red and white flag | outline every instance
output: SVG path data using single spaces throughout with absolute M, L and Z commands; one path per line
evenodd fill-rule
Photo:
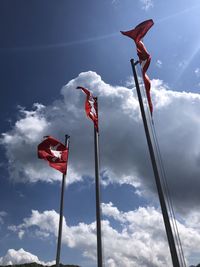
M 83 87 L 78 86 L 77 89 L 81 89 L 86 95 L 85 108 L 86 115 L 94 122 L 94 125 L 98 133 L 98 113 L 97 98 L 93 96 L 91 92 L 87 89 Z
M 49 165 L 53 168 L 58 170 L 64 174 L 66 174 L 67 166 L 68 154 L 68 150 L 66 146 L 54 138 L 50 136 L 46 136 L 46 139 L 39 144 L 38 147 L 38 158 L 43 159 L 48 161 Z
M 139 59 L 141 65 L 143 78 L 146 91 L 147 98 L 151 115 L 153 111 L 153 107 L 150 94 L 150 86 L 151 88 L 150 80 L 146 72 L 150 64 L 151 58 L 150 54 L 149 54 L 144 45 L 142 41 L 142 39 L 148 31 L 153 25 L 154 23 L 152 19 L 142 22 L 133 29 L 129 31 L 123 32 L 125 31 L 121 31 L 122 34 L 127 36 L 133 39 L 135 42 Z

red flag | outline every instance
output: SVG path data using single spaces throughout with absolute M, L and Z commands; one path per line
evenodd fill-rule
M 38 158 L 43 159 L 48 161 L 50 166 L 53 168 L 58 170 L 64 174 L 66 174 L 67 167 L 68 151 L 67 147 L 54 138 L 50 136 L 47 136 L 45 140 L 41 142 L 38 146 Z
M 150 94 L 150 89 L 151 85 L 150 84 L 150 80 L 146 72 L 150 64 L 151 58 L 150 54 L 149 54 L 141 40 L 152 26 L 153 26 L 154 22 L 150 19 L 143 22 L 136 26 L 135 29 L 128 31 L 125 32 L 121 31 L 122 34 L 127 36 L 133 39 L 135 42 L 139 59 L 141 65 L 143 78 L 145 86 L 147 98 L 151 114 L 152 114 L 153 110 L 153 107 Z
M 77 89 L 81 89 L 86 95 L 85 108 L 86 115 L 94 122 L 94 125 L 98 133 L 98 111 L 97 102 L 97 98 L 93 96 L 89 90 L 83 87 L 78 86 Z
M 125 31 L 121 31 L 121 33 L 131 38 L 136 42 L 134 43 L 138 43 L 146 34 L 148 30 L 152 27 L 154 23 L 152 19 L 148 20 L 147 20 L 139 24 L 133 29 L 129 31 L 123 32 Z

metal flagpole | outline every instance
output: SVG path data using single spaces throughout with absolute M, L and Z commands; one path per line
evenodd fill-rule
M 58 237 L 57 246 L 56 263 L 56 267 L 59 267 L 60 263 L 60 258 L 61 244 L 62 234 L 63 216 L 64 198 L 64 190 L 65 186 L 66 174 L 63 174 L 62 179 L 61 195 L 60 202 L 60 215 L 59 222 Z M 68 150 L 68 154 L 69 153 L 69 149 L 70 137 L 69 135 L 65 135 L 65 145 Z
M 95 180 L 96 198 L 96 220 L 97 238 L 97 257 L 98 267 L 102 267 L 103 266 L 102 257 L 102 247 L 101 228 L 101 217 L 100 198 L 100 190 L 99 171 L 99 134 L 94 124 L 94 143 L 95 161 Z M 98 111 L 98 101 L 97 97 L 93 98 L 95 99 L 97 106 L 97 113 Z
M 151 160 L 152 165 L 154 174 L 160 203 L 164 222 L 168 241 L 172 260 L 173 266 L 174 267 L 180 267 L 179 261 L 178 257 L 175 243 L 174 238 L 171 227 L 168 213 L 162 188 L 157 165 L 153 147 L 151 137 L 150 135 L 146 117 L 143 103 L 139 85 L 137 74 L 135 66 L 140 62 L 138 61 L 134 62 L 134 59 L 131 59 L 131 64 L 137 92 L 140 108 L 144 126 L 147 141 Z

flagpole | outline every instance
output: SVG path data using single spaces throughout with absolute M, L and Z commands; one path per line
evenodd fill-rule
M 62 177 L 61 195 L 60 200 L 60 211 L 59 224 L 58 235 L 57 246 L 56 263 L 56 267 L 59 267 L 60 263 L 60 256 L 61 246 L 62 234 L 63 216 L 64 198 L 64 192 L 65 186 L 66 174 L 63 174 Z M 65 145 L 68 150 L 68 154 L 69 153 L 69 149 L 70 137 L 69 135 L 65 135 Z
M 102 267 L 103 266 L 102 257 L 102 247 L 101 228 L 101 216 L 100 197 L 100 190 L 99 171 L 99 134 L 94 124 L 94 143 L 95 161 L 95 182 L 96 200 L 96 220 L 97 238 L 97 259 L 98 267 Z M 97 97 L 93 98 L 95 99 L 97 106 L 97 113 L 98 111 L 98 101 Z
M 140 62 L 138 61 L 134 62 L 134 59 L 130 59 L 134 78 L 138 97 L 144 127 L 147 141 L 153 170 L 156 184 L 160 203 L 164 222 L 165 227 L 168 241 L 172 260 L 173 266 L 174 267 L 180 267 L 179 261 L 178 257 L 175 243 L 174 238 L 172 231 L 168 213 L 167 209 L 160 179 L 154 151 L 150 134 L 148 126 L 145 112 L 141 94 L 136 70 L 135 66 Z

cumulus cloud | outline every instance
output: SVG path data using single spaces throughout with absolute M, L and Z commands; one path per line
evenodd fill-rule
M 112 2 L 110 3 L 114 4 L 118 1 L 116 0 L 112 0 Z
M 181 61 L 180 61 L 178 65 L 180 68 L 185 68 L 187 64 L 187 61 L 185 60 Z
M 195 75 L 198 77 L 200 77 L 200 68 L 196 68 L 195 71 Z
M 158 68 L 162 68 L 162 64 L 163 64 L 161 60 L 158 59 L 156 62 L 156 65 Z
M 100 111 L 100 127 L 102 127 L 102 136 L 108 133 L 109 140 L 112 133 L 110 125 L 114 119 L 113 130 L 117 129 L 118 121 L 115 119 L 122 117 L 123 121 L 127 115 L 130 121 L 133 116 L 131 110 L 135 111 L 138 115 L 138 108 L 137 100 L 133 97 L 133 92 L 125 87 L 113 87 L 103 82 L 100 76 L 93 72 L 82 73 L 75 79 L 70 81 L 67 85 L 62 88 L 61 93 L 63 99 L 55 101 L 52 105 L 45 107 L 43 105 L 35 104 L 33 110 L 30 111 L 20 108 L 20 116 L 11 130 L 3 134 L 1 140 L 1 144 L 5 147 L 8 160 L 9 171 L 11 179 L 18 181 L 26 181 L 35 182 L 40 180 L 47 181 L 54 181 L 60 179 L 60 174 L 53 170 L 47 167 L 45 162 L 37 159 L 36 151 L 37 145 L 41 140 L 44 135 L 52 135 L 62 140 L 65 133 L 71 134 L 71 146 L 68 179 L 68 183 L 80 180 L 82 175 L 94 176 L 93 163 L 93 130 L 92 123 L 85 117 L 84 106 L 85 96 L 79 91 L 75 89 L 77 85 L 84 85 L 92 90 L 96 88 L 93 92 L 99 95 L 100 100 L 101 110 L 105 109 L 106 114 Z M 123 112 L 119 110 L 113 114 L 112 108 L 117 105 L 122 108 Z M 112 149 L 109 153 L 113 154 L 115 144 L 111 142 Z M 107 119 L 104 125 L 103 120 L 106 115 Z M 105 139 L 99 142 L 105 142 Z M 131 182 L 134 183 L 134 177 Z M 103 104 L 102 100 L 106 100 Z M 114 173 L 111 169 L 110 173 Z
M 128 184 L 134 186 L 141 195 L 144 191 L 146 198 L 151 192 L 155 192 L 154 180 L 144 133 L 139 111 L 138 102 L 132 79 L 129 79 L 127 84 L 129 88 L 121 86 L 113 86 L 104 82 L 99 75 L 91 71 L 80 74 L 64 86 L 61 91 L 61 98 L 55 101 L 50 106 L 44 106 L 40 104 L 35 104 L 32 110 L 28 111 L 20 107 L 18 119 L 11 129 L 1 135 L 1 144 L 5 149 L 8 162 L 8 168 L 11 179 L 17 182 L 35 182 L 40 181 L 53 182 L 61 179 L 60 173 L 48 167 L 45 161 L 37 159 L 37 145 L 44 135 L 52 135 L 62 141 L 67 132 L 71 137 L 69 161 L 68 184 L 80 181 L 86 176 L 94 177 L 94 169 L 93 126 L 91 121 L 85 117 L 84 107 L 85 95 L 79 90 L 74 89 L 79 85 L 89 88 L 93 93 L 99 97 L 100 150 L 101 176 L 104 185 L 109 183 Z M 199 143 L 200 125 L 200 94 L 173 91 L 160 80 L 152 80 L 152 96 L 154 107 L 154 125 L 156 129 L 170 190 L 173 198 L 179 211 L 187 211 L 187 209 L 195 209 L 199 204 L 199 194 L 198 189 L 200 185 L 199 173 L 200 169 L 200 147 Z M 184 196 L 184 206 L 182 205 Z
M 4 222 L 4 217 L 8 214 L 4 211 L 0 211 L 0 224 L 3 224 Z
M 144 9 L 146 11 L 153 7 L 154 3 L 153 5 L 153 0 L 140 0 L 140 2 L 142 5 L 142 9 Z
M 0 265 L 14 265 L 28 263 L 34 262 L 45 265 L 51 265 L 55 264 L 55 261 L 49 262 L 44 262 L 39 260 L 38 257 L 26 251 L 22 248 L 18 250 L 13 249 L 9 249 L 6 254 L 5 256 L 0 257 Z
M 36 182 L 40 180 L 48 182 L 56 181 L 60 180 L 60 175 L 55 171 L 53 171 L 46 166 L 42 161 L 37 159 L 37 146 L 44 136 L 48 134 L 49 132 L 52 133 L 51 129 L 52 125 L 51 119 L 47 118 L 57 110 L 56 104 L 51 107 L 46 107 L 40 104 L 36 103 L 33 106 L 33 110 L 29 111 L 25 110 L 25 108 L 19 106 L 19 120 L 17 120 L 11 131 L 7 133 L 2 134 L 1 142 L 4 146 L 6 150 L 6 155 L 8 159 L 8 168 L 11 179 L 16 182 Z M 81 180 L 81 177 L 75 173 L 69 165 L 69 173 L 71 178 L 67 181 L 68 184 L 77 180 Z M 61 118 L 59 118 L 55 123 L 57 124 Z M 58 133 L 61 130 L 61 129 L 58 129 Z M 59 126 L 62 128 L 62 125 Z
M 150 267 L 168 267 L 171 260 L 166 239 L 161 212 L 153 207 L 141 207 L 133 211 L 129 211 L 125 212 L 121 211 L 111 203 L 104 203 L 102 206 L 103 213 L 106 219 L 102 223 L 104 254 L 106 265 L 110 267 L 124 266 L 129 267 L 133 266 Z M 69 247 L 79 249 L 84 257 L 88 258 L 95 262 L 96 260 L 96 222 L 88 224 L 83 223 L 73 226 L 68 226 L 64 217 L 63 232 L 63 244 Z M 59 216 L 54 210 L 41 212 L 33 211 L 30 217 L 24 219 L 22 224 L 12 227 L 16 233 L 22 230 L 28 235 L 30 230 L 39 238 L 37 231 L 57 237 L 58 220 Z M 194 222 L 199 222 L 200 214 L 188 216 L 188 224 L 177 222 L 185 254 L 188 258 L 195 253 L 199 252 L 200 246 L 200 232 L 198 228 L 194 229 L 191 224 L 194 217 L 197 218 Z M 115 229 L 109 221 L 111 219 L 121 226 Z
M 45 211 L 42 213 L 36 210 L 32 210 L 32 213 L 30 217 L 24 219 L 22 224 L 18 225 L 19 226 L 12 225 L 8 227 L 9 230 L 15 232 L 18 236 L 20 238 L 19 234 L 23 231 L 24 235 L 30 233 L 31 230 L 31 234 L 37 237 L 42 239 L 51 237 L 57 237 L 58 233 L 59 218 L 59 214 L 54 210 Z M 95 235 L 95 230 L 96 224 L 92 223 L 91 225 L 87 225 L 81 222 L 78 226 L 69 227 L 66 222 L 65 218 L 63 218 L 63 237 L 62 239 L 65 244 L 72 248 L 75 247 L 77 242 L 79 243 L 79 246 L 83 246 L 88 242 L 87 248 L 91 246 L 91 248 L 95 247 L 96 242 Z M 81 232 L 85 232 L 85 235 L 81 236 Z

